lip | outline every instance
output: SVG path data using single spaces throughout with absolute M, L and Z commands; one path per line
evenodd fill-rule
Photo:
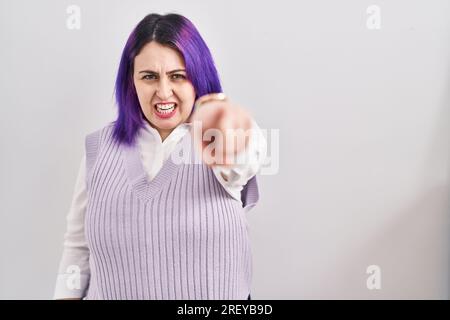
M 178 108 L 178 104 L 174 102 L 159 102 L 154 104 L 154 108 L 153 111 L 158 118 L 163 119 L 167 119 L 172 117 L 176 113 Z M 158 113 L 156 105 L 159 104 L 163 104 L 165 103 L 174 103 L 175 105 L 175 106 L 172 112 L 166 114 Z
M 174 104 L 178 105 L 176 102 L 172 101 L 162 101 L 154 103 L 154 106 L 155 108 L 157 104 Z

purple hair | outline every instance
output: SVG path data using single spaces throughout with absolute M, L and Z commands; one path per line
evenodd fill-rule
M 196 93 L 195 99 L 205 94 L 222 92 L 220 81 L 210 50 L 191 21 L 181 15 L 172 13 L 167 15 L 150 14 L 140 21 L 128 38 L 122 54 L 115 85 L 115 95 L 118 108 L 118 117 L 114 122 L 113 137 L 114 141 L 128 145 L 133 144 L 138 130 L 144 126 L 145 117 L 140 106 L 133 80 L 134 59 L 146 44 L 153 41 L 172 48 L 179 52 L 185 61 L 187 78 L 191 81 Z

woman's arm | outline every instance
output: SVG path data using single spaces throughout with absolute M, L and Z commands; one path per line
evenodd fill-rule
M 67 224 L 67 229 L 64 235 L 64 247 L 62 257 L 60 261 L 59 268 L 53 299 L 79 299 L 83 298 L 88 287 L 90 274 L 89 265 L 89 250 L 86 241 L 84 231 L 84 221 L 87 204 L 86 179 L 86 158 L 83 156 L 80 166 L 70 209 L 66 218 Z
M 213 169 L 216 177 L 231 196 L 241 201 L 241 191 L 250 179 L 257 174 L 266 159 L 267 147 L 267 142 L 261 130 L 247 110 L 232 102 L 222 94 L 209 94 L 199 98 L 196 103 L 196 108 L 191 118 L 193 125 L 193 135 L 196 147 L 201 154 L 203 161 Z
M 218 180 L 228 193 L 236 199 L 240 201 L 241 191 L 248 181 L 259 172 L 264 162 L 267 152 L 267 142 L 260 128 L 252 118 L 252 125 L 250 133 L 248 145 L 245 149 L 237 154 L 235 164 L 226 166 L 217 164 L 213 165 L 212 169 L 215 175 Z

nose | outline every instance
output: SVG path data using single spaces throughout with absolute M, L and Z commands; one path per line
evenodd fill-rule
M 170 81 L 169 81 L 166 79 L 161 79 L 158 84 L 157 92 L 156 93 L 159 99 L 164 100 L 162 101 L 167 100 L 172 96 L 173 92 Z

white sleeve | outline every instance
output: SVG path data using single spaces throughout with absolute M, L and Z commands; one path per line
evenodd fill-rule
M 86 179 L 86 157 L 84 154 L 80 166 L 70 209 L 66 218 L 67 224 L 67 229 L 64 235 L 63 252 L 59 267 L 53 299 L 72 298 L 83 298 L 89 283 L 90 272 L 89 265 L 89 250 L 86 241 L 84 231 L 84 221 L 87 204 Z
M 251 178 L 257 174 L 264 162 L 267 152 L 267 142 L 261 130 L 255 121 L 252 118 L 252 125 L 247 148 L 236 155 L 235 164 L 227 167 L 219 165 L 213 165 L 212 168 L 215 175 L 218 180 L 228 193 L 234 198 L 239 201 L 241 201 L 241 192 L 243 188 Z

